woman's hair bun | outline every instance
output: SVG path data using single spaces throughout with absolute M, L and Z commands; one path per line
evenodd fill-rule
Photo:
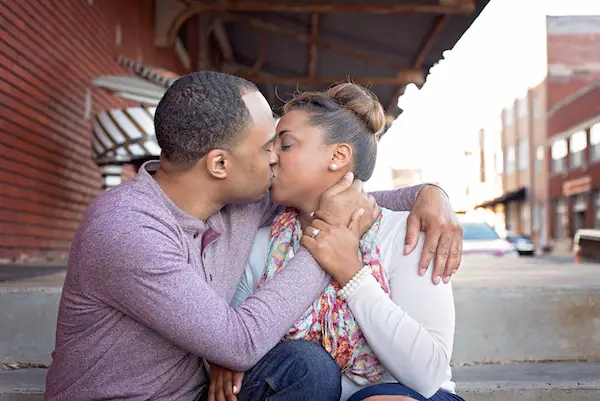
M 360 118 L 374 135 L 378 135 L 385 129 L 385 114 L 382 106 L 375 94 L 366 88 L 357 84 L 346 82 L 337 84 L 329 88 L 326 92 L 329 98 L 341 106 L 351 111 Z

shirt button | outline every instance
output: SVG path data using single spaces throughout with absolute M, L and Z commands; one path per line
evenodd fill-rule
M 209 274 L 209 278 L 212 283 L 213 278 L 212 280 L 212 274 Z
M 198 238 L 199 234 L 200 233 L 196 232 L 193 234 L 193 238 L 196 239 Z

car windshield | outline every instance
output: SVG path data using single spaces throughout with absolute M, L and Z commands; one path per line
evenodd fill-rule
M 463 233 L 463 240 L 494 240 L 499 239 L 499 235 L 492 229 L 492 227 L 485 223 L 462 223 Z

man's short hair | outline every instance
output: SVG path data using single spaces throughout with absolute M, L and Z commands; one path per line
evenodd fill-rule
M 164 158 L 178 167 L 185 170 L 191 168 L 212 149 L 229 149 L 236 145 L 247 129 L 250 123 L 250 114 L 242 98 L 245 94 L 259 90 L 254 84 L 240 77 L 217 72 L 194 72 L 178 79 L 166 92 L 157 107 L 154 119 L 156 137 Z

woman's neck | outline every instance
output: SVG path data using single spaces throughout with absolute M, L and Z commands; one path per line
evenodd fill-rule
M 298 217 L 300 221 L 302 229 L 305 231 L 307 227 L 311 225 L 313 218 L 310 214 L 310 213 L 298 211 Z

